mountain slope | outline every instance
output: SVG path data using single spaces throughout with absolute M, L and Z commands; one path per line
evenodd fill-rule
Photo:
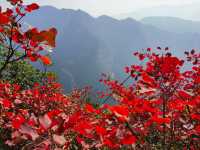
M 102 16 L 95 18 L 80 10 L 75 10 L 65 9 L 59 10 L 53 7 L 45 6 L 31 15 L 27 16 L 26 22 L 42 29 L 47 27 L 54 26 L 58 29 L 57 46 L 52 55 L 54 65 L 51 69 L 58 73 L 61 81 L 65 86 L 66 89 L 70 89 L 73 85 L 82 86 L 87 84 L 96 85 L 96 81 L 100 78 L 100 74 L 106 72 L 111 72 L 118 78 L 124 77 L 122 71 L 124 66 L 137 62 L 132 56 L 132 52 L 146 47 L 168 46 L 177 50 L 176 53 L 180 55 L 179 50 L 183 49 L 196 48 L 200 47 L 200 35 L 191 33 L 176 33 L 157 28 L 151 25 L 144 24 L 133 19 L 127 18 L 129 19 L 119 20 L 106 16 Z

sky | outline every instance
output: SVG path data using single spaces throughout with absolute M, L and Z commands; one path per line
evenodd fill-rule
M 54 6 L 58 8 L 66 8 L 77 9 L 81 9 L 95 16 L 104 15 L 102 14 L 111 15 L 120 14 L 132 12 L 139 10 L 139 9 L 148 8 L 152 7 L 165 5 L 172 6 L 187 4 L 190 4 L 199 2 L 199 0 L 25 0 L 23 1 L 32 2 L 36 2 L 40 4 L 41 5 L 50 5 Z M 0 4 L 2 4 L 4 5 L 5 0 L 0 0 Z

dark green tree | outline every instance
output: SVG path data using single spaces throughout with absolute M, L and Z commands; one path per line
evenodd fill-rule
M 48 76 L 52 76 L 56 78 L 56 74 L 52 72 L 44 71 L 42 71 L 32 66 L 33 65 L 29 62 L 25 60 L 20 60 L 20 61 L 9 63 L 2 74 L 2 79 L 14 84 L 16 83 L 21 85 L 24 89 L 30 88 L 32 87 L 34 83 L 38 82 L 39 83 L 45 82 L 45 80 Z M 3 59 L 5 58 L 6 52 L 3 48 L 4 47 L 0 47 L 0 68 L 2 67 L 4 62 Z M 22 54 L 19 52 L 14 55 L 16 55 L 20 56 Z M 47 67 L 45 66 L 44 66 L 45 68 Z

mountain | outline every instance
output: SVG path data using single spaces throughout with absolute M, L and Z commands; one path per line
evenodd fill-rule
M 129 17 L 134 18 L 138 20 L 140 20 L 143 18 L 151 16 L 156 17 L 168 17 L 168 16 L 185 19 L 187 20 L 200 21 L 200 15 L 199 17 L 200 11 L 200 3 L 198 2 L 190 4 L 181 4 L 172 6 L 166 5 L 157 6 L 153 7 L 139 9 L 136 11 L 135 11 L 128 13 L 115 15 L 114 17 L 121 19 L 123 19 Z
M 175 33 L 200 33 L 200 21 L 196 21 L 186 20 L 174 17 L 146 17 L 141 20 L 142 23 L 154 26 L 160 29 Z
M 54 65 L 50 69 L 57 72 L 60 80 L 64 85 L 66 90 L 76 86 L 80 87 L 88 84 L 92 85 L 96 88 L 99 88 L 97 83 L 101 73 L 109 73 L 119 79 L 125 78 L 125 76 L 122 72 L 124 66 L 139 62 L 132 56 L 133 51 L 148 47 L 155 47 L 159 46 L 164 47 L 168 46 L 173 49 L 176 54 L 180 56 L 181 50 L 183 50 L 200 47 L 200 34 L 196 33 L 176 33 L 172 31 L 167 31 L 151 25 L 140 22 L 130 18 L 119 20 L 113 18 L 105 15 L 96 18 L 81 10 L 62 9 L 60 10 L 49 6 L 45 6 L 31 15 L 27 16 L 25 21 L 29 24 L 33 25 L 42 29 L 54 26 L 58 29 L 57 46 L 51 55 Z

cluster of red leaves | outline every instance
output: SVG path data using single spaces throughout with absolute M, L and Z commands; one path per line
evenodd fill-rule
M 200 89 L 200 82 L 199 78 L 200 72 L 200 54 L 193 50 L 190 52 L 185 52 L 186 56 L 185 61 L 171 54 L 168 48 L 162 49 L 160 47 L 156 49 L 160 52 L 147 48 L 145 53 L 136 52 L 134 55 L 139 58 L 140 61 L 144 61 L 145 64 L 141 65 L 133 65 L 129 67 L 125 67 L 125 71 L 133 80 L 129 84 L 123 85 L 117 81 L 108 79 L 105 75 L 101 80 L 110 90 L 109 94 L 113 100 L 116 100 L 116 105 L 107 107 L 107 110 L 113 115 L 109 121 L 112 122 L 116 121 L 114 126 L 122 132 L 123 131 L 120 127 L 128 124 L 128 129 L 132 136 L 135 137 L 131 144 L 135 143 L 138 148 L 145 148 L 152 147 L 154 143 L 149 142 L 147 139 L 154 135 L 155 135 L 153 140 L 162 143 L 165 148 L 171 146 L 175 143 L 180 143 L 184 147 L 189 147 L 192 149 L 200 149 L 200 144 L 199 140 L 200 136 L 199 132 L 200 126 L 200 99 L 199 95 Z M 191 65 L 191 70 L 186 70 L 182 69 L 186 63 Z M 128 133 L 125 129 L 124 133 Z M 122 126 L 118 126 L 119 123 Z
M 58 148 L 63 149 L 73 149 L 73 143 L 75 142 L 81 149 L 100 148 L 106 146 L 106 147 L 117 148 L 123 145 L 135 143 L 136 139 L 129 131 L 125 132 L 126 127 L 119 123 L 116 120 L 110 121 L 114 116 L 109 113 L 104 113 L 108 106 L 97 109 L 93 108 L 92 105 L 84 103 L 84 98 L 87 93 L 88 89 L 79 90 L 75 90 L 67 96 L 62 94 L 61 86 L 57 83 L 49 79 L 45 85 L 35 84 L 32 89 L 22 90 L 19 85 L 13 85 L 3 82 L 0 83 L 0 120 L 1 131 L 0 138 L 4 140 L 6 144 L 16 148 L 19 144 L 22 149 L 54 149 Z M 122 108 L 118 107 L 119 114 Z M 117 140 L 120 143 L 116 143 Z M 123 118 L 121 121 L 124 122 Z
M 32 149 L 40 149 L 71 148 L 74 142 L 84 149 L 107 147 L 114 149 L 125 147 L 133 148 L 134 147 L 138 149 L 152 147 L 156 142 L 151 143 L 147 139 L 155 135 L 153 140 L 162 143 L 164 139 L 166 145 L 173 145 L 174 142 L 182 143 L 186 148 L 189 144 L 192 149 L 199 149 L 200 125 L 200 116 L 199 107 L 200 109 L 199 86 L 200 82 L 199 77 L 200 73 L 199 54 L 190 55 L 192 64 L 193 65 L 190 71 L 180 71 L 184 64 L 184 61 L 172 55 L 168 52 L 160 54 L 148 50 L 144 55 L 146 65 L 133 65 L 125 69 L 129 76 L 133 79 L 133 83 L 126 86 L 116 81 L 107 79 L 105 75 L 101 81 L 110 88 L 110 97 L 116 101 L 116 105 L 105 105 L 95 108 L 91 105 L 84 102 L 84 95 L 87 90 L 80 91 L 75 89 L 69 96 L 63 95 L 59 84 L 49 80 L 46 84 L 42 85 L 37 84 L 31 89 L 25 90 L 21 90 L 20 86 L 1 82 L 0 87 L 0 93 L 1 115 L 0 117 L 2 129 L 9 132 L 9 135 L 0 137 L 5 139 L 6 143 L 12 146 L 19 144 Z M 140 57 L 140 52 L 135 55 Z M 197 63 L 192 62 L 194 58 Z
M 86 91 L 82 90 L 78 90 L 73 92 L 70 96 L 66 96 L 62 94 L 61 86 L 57 83 L 50 79 L 45 85 L 35 84 L 33 88 L 26 90 L 22 90 L 19 85 L 12 85 L 8 83 L 2 82 L 0 84 L 0 125 L 3 132 L 1 135 L 1 139 L 4 139 L 6 144 L 13 146 L 22 145 L 20 146 L 24 148 L 39 149 L 49 149 L 62 148 L 64 149 L 70 147 L 70 143 L 77 138 L 83 144 L 85 144 L 81 141 L 81 137 L 89 138 L 93 137 L 91 130 L 92 130 L 92 117 L 90 120 L 89 114 L 84 111 L 85 109 L 81 103 L 81 96 L 83 96 Z
M 11 55 L 10 58 L 10 62 L 16 61 L 23 58 L 27 58 L 33 61 L 40 59 L 44 64 L 49 65 L 52 63 L 50 59 L 46 56 L 41 56 L 40 52 L 46 49 L 50 49 L 55 47 L 55 39 L 57 34 L 57 30 L 55 28 L 47 29 L 49 30 L 40 31 L 36 28 L 31 27 L 24 31 L 24 27 L 21 22 L 22 22 L 23 17 L 28 13 L 30 13 L 35 10 L 39 9 L 39 6 L 35 3 L 33 3 L 29 5 L 24 5 L 23 1 L 21 0 L 10 0 L 9 2 L 13 5 L 14 9 L 9 9 L 9 7 L 6 11 L 2 12 L 0 10 L 0 43 L 3 43 L 3 46 L 8 49 L 10 48 L 14 54 L 15 51 L 24 51 L 24 55 L 18 58 L 12 58 L 15 56 Z

